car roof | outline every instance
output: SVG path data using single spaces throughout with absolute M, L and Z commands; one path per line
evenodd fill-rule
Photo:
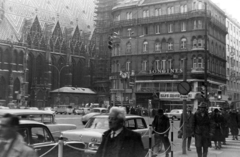
M 43 123 L 31 120 L 20 120 L 20 122 L 19 120 L 20 124 L 38 124 L 45 125 Z
M 102 108 L 98 107 L 100 108 L 91 108 L 94 109 L 105 109 L 107 108 Z
M 40 110 L 23 109 L 1 109 L 0 112 L 0 116 L 5 114 L 8 113 L 16 115 L 29 114 L 51 114 L 52 116 L 52 112 L 48 111 Z
M 131 118 L 143 118 L 143 117 L 135 115 L 126 115 L 126 119 Z M 108 114 L 100 114 L 98 115 L 93 116 L 96 117 L 101 117 L 106 118 L 110 115 Z

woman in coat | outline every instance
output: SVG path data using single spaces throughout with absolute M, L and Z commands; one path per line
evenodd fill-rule
M 224 135 L 223 130 L 224 122 L 224 118 L 220 113 L 218 109 L 215 109 L 211 116 L 211 119 L 214 124 L 215 130 L 214 128 L 214 133 L 212 138 L 212 142 L 213 140 L 215 144 L 215 149 L 221 149 L 221 142 L 224 141 Z
M 234 139 L 238 140 L 238 116 L 235 109 L 231 110 L 233 111 L 230 111 L 229 119 L 228 123 L 231 131 L 231 133 L 233 136 L 233 140 L 236 140 Z
M 192 107 L 189 105 L 187 108 L 187 114 L 185 123 L 186 131 L 187 145 L 188 151 L 191 151 L 190 147 L 191 143 L 191 139 L 193 135 L 193 128 L 192 126 L 193 120 Z M 183 114 L 181 115 L 180 126 L 180 130 L 183 131 Z

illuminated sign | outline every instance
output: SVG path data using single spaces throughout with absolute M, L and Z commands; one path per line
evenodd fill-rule
M 170 100 L 172 99 L 177 100 L 175 99 L 180 100 L 183 98 L 181 98 L 181 94 L 177 92 L 160 92 L 159 97 L 161 99 Z M 191 92 L 188 94 L 188 99 L 194 99 L 196 94 L 197 93 Z

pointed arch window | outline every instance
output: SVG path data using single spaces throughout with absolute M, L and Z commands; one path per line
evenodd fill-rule
M 173 40 L 171 38 L 168 42 L 168 50 L 173 50 Z
M 193 41 L 193 48 L 197 48 L 197 42 L 198 42 L 196 38 L 194 38 Z
M 202 48 L 203 46 L 203 40 L 204 39 L 200 38 L 198 40 L 198 48 Z
M 186 38 L 182 38 L 181 41 L 181 49 L 186 49 L 187 47 L 187 39 Z
M 143 43 L 143 52 L 147 52 L 148 50 L 148 43 L 149 42 L 145 41 Z
M 161 46 L 159 41 L 157 40 L 155 43 L 155 51 L 160 51 L 161 50 Z
M 131 53 L 131 51 L 132 47 L 131 42 L 127 42 L 126 47 L 127 51 L 125 52 L 130 53 Z
M 196 69 L 197 67 L 197 60 L 195 56 L 193 59 L 193 69 Z

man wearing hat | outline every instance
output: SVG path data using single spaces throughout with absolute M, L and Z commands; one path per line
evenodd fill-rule
M 198 110 L 200 110 L 194 114 L 193 119 L 193 130 L 195 138 L 195 144 L 198 156 L 199 157 L 207 157 L 209 144 L 210 140 L 210 135 L 212 138 L 214 131 L 214 126 L 209 117 L 206 109 L 207 107 L 206 103 L 204 102 L 203 102 L 198 106 Z

